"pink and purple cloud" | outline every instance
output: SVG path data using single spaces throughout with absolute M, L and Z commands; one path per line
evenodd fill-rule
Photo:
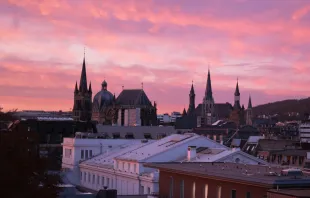
M 157 101 L 160 113 L 175 111 L 180 111 L 188 105 L 188 96 L 192 79 L 195 86 L 197 104 L 201 102 L 204 93 L 209 63 L 211 72 L 213 91 L 216 102 L 232 102 L 237 76 L 239 80 L 242 102 L 246 107 L 249 94 L 251 94 L 253 105 L 290 98 L 307 98 L 310 91 L 308 75 L 310 59 L 310 2 L 301 0 L 265 1 L 239 0 L 198 0 L 194 1 L 184 0 L 109 0 L 102 1 L 94 0 L 1 0 L 0 8 L 0 105 L 7 109 L 16 108 L 20 109 L 69 110 L 73 105 L 73 94 L 75 81 L 79 79 L 83 55 L 83 48 L 86 47 L 87 76 L 92 83 L 94 92 L 99 91 L 101 82 L 106 79 L 109 85 L 108 89 L 113 93 L 119 94 L 123 86 L 127 88 L 140 88 L 143 81 L 144 89 L 152 101 Z

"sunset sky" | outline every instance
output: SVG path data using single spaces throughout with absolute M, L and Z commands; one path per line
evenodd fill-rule
M 253 105 L 286 99 L 308 97 L 310 92 L 310 53 L 310 1 L 302 0 L 115 0 L 0 0 L 0 105 L 7 109 L 68 110 L 73 107 L 73 93 L 76 80 L 80 78 L 84 50 L 86 46 L 87 80 L 92 82 L 93 95 L 100 90 L 100 84 L 105 79 L 108 83 L 108 90 L 118 95 L 122 89 L 123 84 L 125 89 L 141 88 L 141 82 L 145 83 L 144 88 L 151 101 L 157 101 L 160 113 L 179 111 L 188 106 L 188 93 L 193 79 L 196 93 L 196 105 L 202 101 L 207 78 L 208 64 L 210 68 L 215 103 L 229 102 L 233 103 L 233 94 L 238 77 L 242 103 L 246 106 L 250 93 Z

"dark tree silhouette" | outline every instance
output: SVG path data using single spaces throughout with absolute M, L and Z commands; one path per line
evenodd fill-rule
M 54 174 L 48 171 L 47 166 L 47 159 L 40 156 L 39 151 L 38 134 L 27 130 L 15 130 L 18 125 L 18 121 L 16 121 L 10 112 L 4 112 L 0 111 L 0 121 L 11 121 L 15 123 L 9 129 L 0 131 L 0 154 L 1 158 L 0 167 L 0 171 L 1 197 L 24 198 L 35 198 L 39 197 L 46 198 L 54 198 L 58 197 L 60 188 L 56 187 L 61 182 L 59 174 Z

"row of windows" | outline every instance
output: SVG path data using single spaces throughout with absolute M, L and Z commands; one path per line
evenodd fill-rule
M 92 155 L 92 150 L 84 150 L 86 151 L 82 150 L 81 151 L 81 159 L 87 159 L 92 158 L 93 154 Z M 84 155 L 85 152 L 85 157 Z
M 116 169 L 121 170 L 128 172 L 137 173 L 137 166 L 134 162 L 133 166 L 132 165 L 131 167 L 132 163 L 118 162 L 117 165 Z M 133 168 L 133 171 L 132 169 Z
M 92 174 L 88 172 L 89 173 L 85 172 L 81 172 L 80 175 L 81 182 L 82 181 L 86 183 L 87 181 L 90 184 L 94 184 L 92 185 L 96 184 L 96 185 L 104 187 L 105 186 L 109 188 L 113 188 L 113 178 L 111 178 L 111 184 L 110 182 L 110 178 L 106 178 L 103 176 Z
M 170 184 L 169 197 L 172 198 L 173 198 L 174 188 L 174 182 L 172 177 L 171 176 Z M 184 180 L 181 180 L 180 185 L 180 198 L 185 198 L 184 195 L 184 188 L 185 190 L 184 184 Z M 194 198 L 196 197 L 196 184 L 197 183 L 193 182 L 191 188 L 191 197 Z M 221 186 L 217 186 L 216 192 L 217 192 L 216 198 L 222 198 L 222 188 Z M 208 184 L 205 184 L 204 187 L 204 198 L 208 198 L 208 192 L 209 194 L 208 188 Z M 231 192 L 231 198 L 237 198 L 237 191 L 234 189 L 232 189 Z M 245 198 L 251 198 L 251 193 L 246 191 Z
M 113 178 L 110 178 L 98 175 L 92 174 L 89 172 L 81 172 L 80 175 L 80 179 L 82 182 L 103 187 L 111 188 L 115 187 L 113 185 Z M 151 194 L 151 188 L 149 187 L 147 187 L 147 192 L 145 192 L 145 188 L 142 184 L 140 188 L 140 193 L 143 194 Z

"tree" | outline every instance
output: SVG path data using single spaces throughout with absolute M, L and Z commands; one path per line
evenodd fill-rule
M 47 168 L 47 159 L 40 157 L 39 150 L 38 134 L 37 134 L 26 129 L 22 130 L 15 130 L 19 127 L 17 122 L 13 120 L 14 118 L 10 112 L 0 112 L 0 121 L 14 121 L 13 126 L 9 129 L 0 131 L 0 151 L 1 161 L 0 165 L 1 197 L 24 198 L 34 198 L 38 197 L 49 198 L 57 198 L 60 190 L 57 185 L 61 183 L 61 180 L 59 174 L 51 174 Z

